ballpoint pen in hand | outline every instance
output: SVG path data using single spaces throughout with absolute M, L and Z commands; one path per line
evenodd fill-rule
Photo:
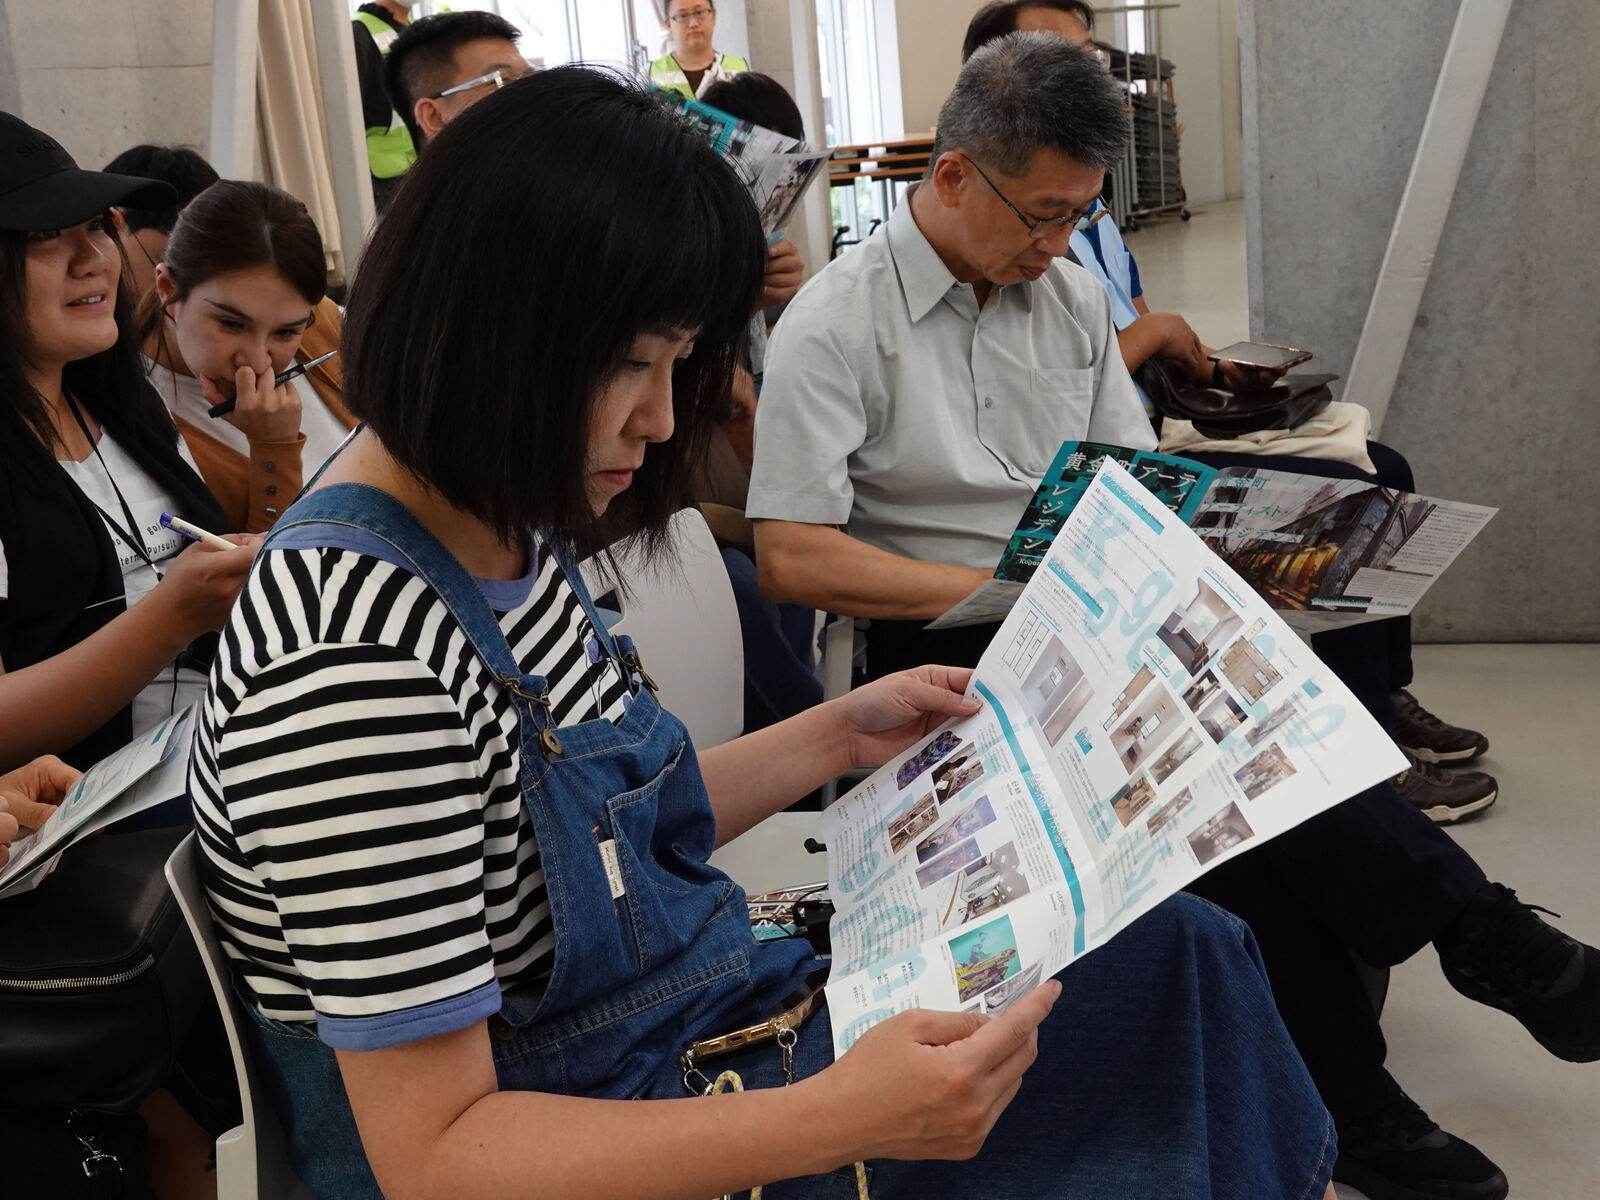
M 337 354 L 339 350 L 335 349 L 312 360 L 297 363 L 277 375 L 274 379 L 274 387 L 280 387 L 304 374 L 312 368 L 328 360 Z M 219 418 L 233 411 L 237 402 L 237 397 L 233 397 L 219 403 L 208 410 L 208 415 L 213 418 Z

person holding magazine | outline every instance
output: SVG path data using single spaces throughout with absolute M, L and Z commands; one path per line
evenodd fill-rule
M 713 150 L 636 85 L 602 72 L 566 66 L 515 82 L 475 105 L 429 144 L 378 229 L 352 287 L 346 332 L 346 401 L 365 424 L 270 534 L 224 639 L 189 777 L 213 916 L 238 969 L 256 1062 L 287 1130 L 294 1166 L 318 1194 L 351 1197 L 547 1196 L 697 1198 L 766 1184 L 768 1198 L 952 1194 L 1310 1197 L 1328 1195 L 1329 1121 L 1277 1020 L 1250 938 L 1233 918 L 1190 898 L 1171 902 L 999 1016 L 911 1011 L 883 1023 L 834 1064 L 827 1011 L 810 998 L 819 963 L 801 940 L 754 941 L 742 891 L 707 862 L 711 850 L 854 763 L 883 763 L 961 712 L 968 672 L 923 666 L 701 755 L 655 698 L 645 663 L 599 622 L 576 561 L 624 533 L 653 544 L 682 503 L 761 286 L 766 243 L 749 193 Z M 782 1014 L 786 1033 L 705 1062 L 723 1086 L 679 1061 L 691 1046 Z M 464 251 L 463 228 L 494 253 Z
M 942 111 L 929 172 L 881 231 L 822 271 L 793 301 L 774 335 L 760 409 L 749 504 L 765 588 L 772 598 L 873 619 L 867 642 L 869 676 L 928 659 L 972 665 L 999 625 L 926 632 L 924 625 L 987 581 L 1062 441 L 1092 441 L 1151 450 L 1156 442 L 1123 360 L 1105 290 L 1083 267 L 1063 261 L 1075 222 L 1091 212 L 1128 133 L 1122 92 L 1093 56 L 1055 35 L 1021 30 L 989 42 L 971 55 Z M 1199 890 L 1256 922 L 1279 1002 L 1330 1108 L 1350 1132 L 1345 1164 L 1364 1186 L 1388 1177 L 1394 1190 L 1437 1182 L 1473 1199 L 1504 1195 L 1505 1177 L 1472 1146 L 1439 1132 L 1383 1068 L 1387 1048 L 1356 958 L 1381 969 L 1432 945 L 1457 991 L 1515 1016 L 1549 1051 L 1572 1062 L 1600 1059 L 1600 950 L 1562 934 L 1385 783 L 1354 795 L 1200 880 Z M 1038 323 L 1065 310 L 1063 317 L 1041 337 Z

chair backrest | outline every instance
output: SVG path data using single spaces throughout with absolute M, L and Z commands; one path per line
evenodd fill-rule
M 738 612 L 727 571 L 709 528 L 697 509 L 687 508 L 673 516 L 670 534 L 675 553 L 664 565 L 647 564 L 625 543 L 614 548 L 614 556 L 629 593 L 614 592 L 622 614 L 611 630 L 632 637 L 646 670 L 659 686 L 658 700 L 686 725 L 698 750 L 734 739 L 742 732 L 744 699 L 743 648 Z M 615 590 L 615 583 L 598 560 L 590 558 L 579 567 L 593 595 L 598 598 Z
M 289 1163 L 282 1132 L 266 1094 L 261 1090 L 251 1064 L 242 1022 L 247 1019 L 231 983 L 229 962 L 216 935 L 200 873 L 196 834 L 190 833 L 179 845 L 166 864 L 165 875 L 194 938 L 220 1010 L 234 1065 L 242 1105 L 243 1123 L 219 1136 L 216 1147 L 217 1194 L 226 1200 L 315 1200 L 310 1191 L 300 1182 Z

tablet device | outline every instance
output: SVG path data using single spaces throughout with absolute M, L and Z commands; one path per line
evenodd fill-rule
M 1284 369 L 1310 360 L 1313 356 L 1309 351 L 1274 344 L 1242 341 L 1212 352 L 1207 356 L 1211 360 L 1229 360 L 1243 365 L 1277 369 Z

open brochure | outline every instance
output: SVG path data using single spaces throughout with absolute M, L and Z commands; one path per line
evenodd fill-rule
M 1405 758 L 1361 705 L 1244 581 L 1124 468 L 1108 458 L 1080 495 L 976 669 L 970 690 L 985 706 L 977 714 L 952 722 L 885 766 L 821 816 L 821 830 L 829 848 L 834 963 L 827 994 L 839 1054 L 875 1023 L 907 1008 L 998 1011 L 1209 869 L 1405 768 Z
M 43 827 L 16 839 L 11 846 L 9 859 L 0 870 L 0 898 L 34 888 L 53 871 L 63 852 L 74 842 L 98 830 L 184 794 L 189 750 L 193 735 L 195 707 L 189 707 L 91 767 L 71 789 Z
M 673 99 L 690 123 L 706 135 L 716 149 L 733 167 L 748 186 L 760 212 L 763 230 L 772 238 L 785 228 L 803 193 L 824 169 L 829 154 L 770 129 L 737 118 L 703 103 L 674 95 Z
M 928 628 L 948 628 L 1000 620 L 1010 610 L 1104 459 L 1119 463 L 1190 527 L 1294 628 L 1304 633 L 1410 613 L 1416 602 L 1496 513 L 1494 508 L 1413 495 L 1364 480 L 1327 478 L 1252 467 L 1213 468 L 1191 459 L 1100 444 L 1069 442 L 1062 445 L 1019 523 L 990 582 L 939 617 Z

